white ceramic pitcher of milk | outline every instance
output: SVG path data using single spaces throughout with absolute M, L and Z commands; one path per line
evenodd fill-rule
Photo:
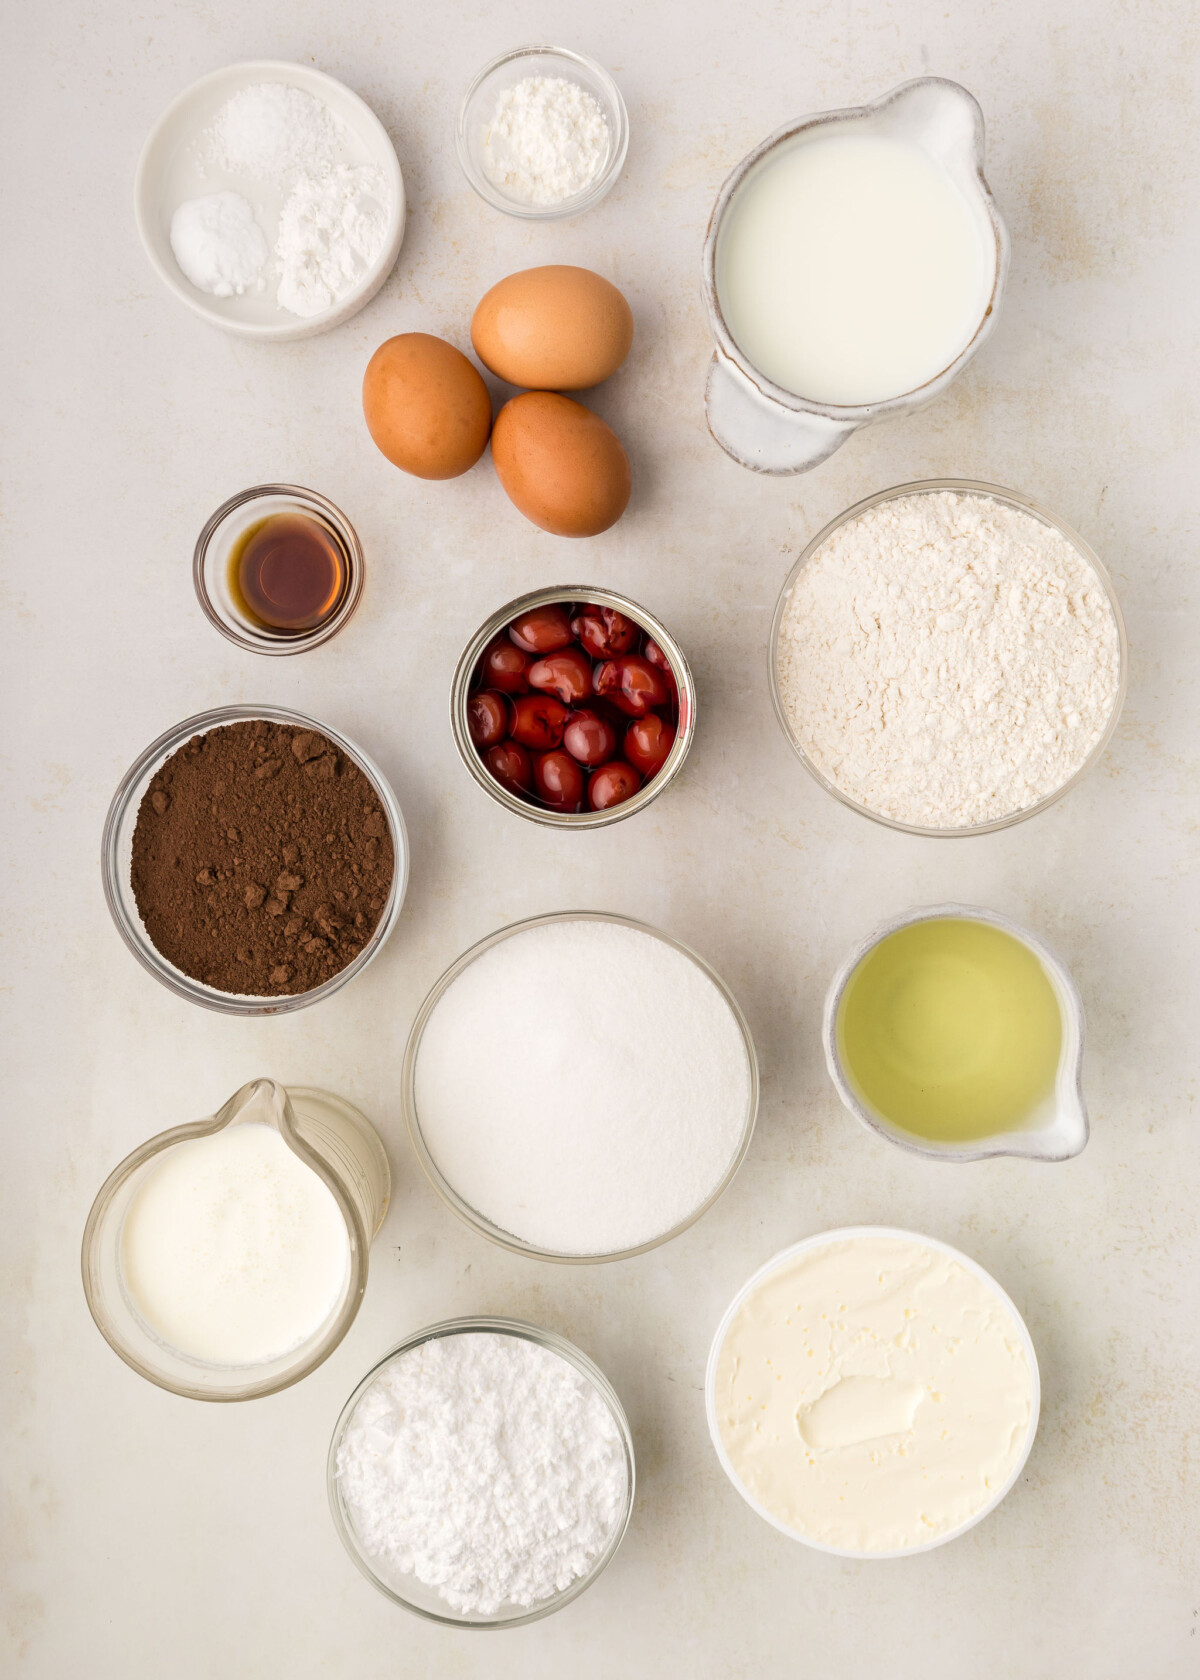
M 992 331 L 1008 265 L 1008 236 L 983 174 L 985 125 L 974 96 L 953 81 L 930 77 L 907 82 L 869 105 L 810 116 L 783 126 L 747 156 L 726 180 L 710 218 L 703 256 L 704 296 L 716 345 L 706 388 L 706 415 L 713 437 L 730 456 L 753 470 L 776 475 L 805 471 L 823 461 L 860 426 L 917 408 L 942 393 Z M 753 213 L 760 223 L 775 207 L 766 197 L 780 188 L 779 165 L 804 167 L 811 176 L 815 159 L 834 157 L 828 145 L 797 160 L 796 150 L 830 140 L 853 139 L 855 147 L 840 147 L 836 161 L 844 173 L 848 159 L 869 175 L 872 155 L 904 163 L 914 181 L 914 211 L 921 192 L 942 191 L 950 214 L 957 214 L 978 248 L 977 271 L 970 276 L 971 294 L 961 298 L 963 327 L 950 327 L 947 356 L 915 374 L 899 392 L 861 400 L 830 400 L 831 390 L 806 396 L 780 383 L 747 355 L 731 330 L 732 298 L 723 303 L 718 281 L 729 275 L 731 258 L 723 239 L 746 240 L 747 207 L 758 194 Z M 860 269 L 863 281 L 886 291 L 889 248 L 881 225 L 877 262 Z M 783 274 L 763 274 L 764 285 L 781 301 L 785 288 Z M 901 212 L 878 182 L 874 193 L 891 217 Z M 803 263 L 804 227 L 791 230 Z M 845 243 L 870 250 L 870 238 L 854 241 L 852 225 Z M 942 278 L 939 262 L 929 261 L 928 272 L 935 282 Z M 936 332 L 939 303 L 928 299 L 935 313 L 928 325 Z M 937 229 L 927 202 L 925 226 Z M 824 181 L 826 205 L 836 185 Z M 760 352 L 757 361 L 787 364 Z M 850 338 L 853 325 L 849 318 L 841 324 Z

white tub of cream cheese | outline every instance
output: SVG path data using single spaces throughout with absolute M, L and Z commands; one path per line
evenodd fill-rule
M 706 1406 L 710 1434 L 721 1465 L 739 1493 L 762 1518 L 788 1536 L 832 1555 L 871 1559 L 911 1556 L 960 1536 L 994 1510 L 1016 1482 L 1032 1449 L 1040 1408 L 1040 1378 L 1032 1340 L 1012 1301 L 982 1267 L 945 1243 L 912 1232 L 882 1227 L 855 1227 L 821 1233 L 782 1251 L 757 1271 L 734 1297 L 714 1336 L 706 1373 Z

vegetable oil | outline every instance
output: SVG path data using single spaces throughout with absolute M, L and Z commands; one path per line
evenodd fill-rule
M 1035 952 L 1011 934 L 984 921 L 945 917 L 913 923 L 884 938 L 852 973 L 840 1003 L 837 1025 L 839 1053 L 848 1078 L 860 1098 L 891 1126 L 927 1140 L 965 1142 L 1039 1122 L 1053 1100 L 1063 1035 L 1061 1009 L 1052 983 Z

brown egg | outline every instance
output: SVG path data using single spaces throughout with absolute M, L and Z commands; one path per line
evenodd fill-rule
M 363 381 L 363 409 L 368 429 L 378 448 L 394 465 L 411 474 L 429 479 L 446 479 L 465 473 L 480 458 L 487 444 L 491 423 L 491 400 L 481 375 L 462 353 L 446 341 L 424 333 L 407 333 L 389 339 L 376 350 L 369 363 Z
M 538 390 L 583 390 L 608 378 L 626 358 L 633 340 L 633 316 L 622 292 L 601 276 L 579 267 L 553 265 L 533 268 L 509 276 L 487 292 L 475 310 L 471 329 L 472 345 L 483 364 L 507 382 Z
M 571 399 L 555 393 L 536 391 L 515 396 L 498 413 L 492 435 L 493 459 L 500 482 L 513 503 L 532 523 L 557 536 L 591 537 L 611 527 L 626 509 L 631 487 L 630 463 L 616 435 L 595 413 Z

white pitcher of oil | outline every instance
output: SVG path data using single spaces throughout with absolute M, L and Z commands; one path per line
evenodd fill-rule
M 953 903 L 909 911 L 879 928 L 842 963 L 826 995 L 823 1030 L 827 1067 L 843 1103 L 859 1120 L 901 1146 L 938 1159 L 965 1161 L 1006 1154 L 1061 1161 L 1081 1153 L 1090 1133 L 1081 1080 L 1085 1017 L 1080 996 L 1068 969 L 1041 940 L 1009 919 L 988 910 Z

